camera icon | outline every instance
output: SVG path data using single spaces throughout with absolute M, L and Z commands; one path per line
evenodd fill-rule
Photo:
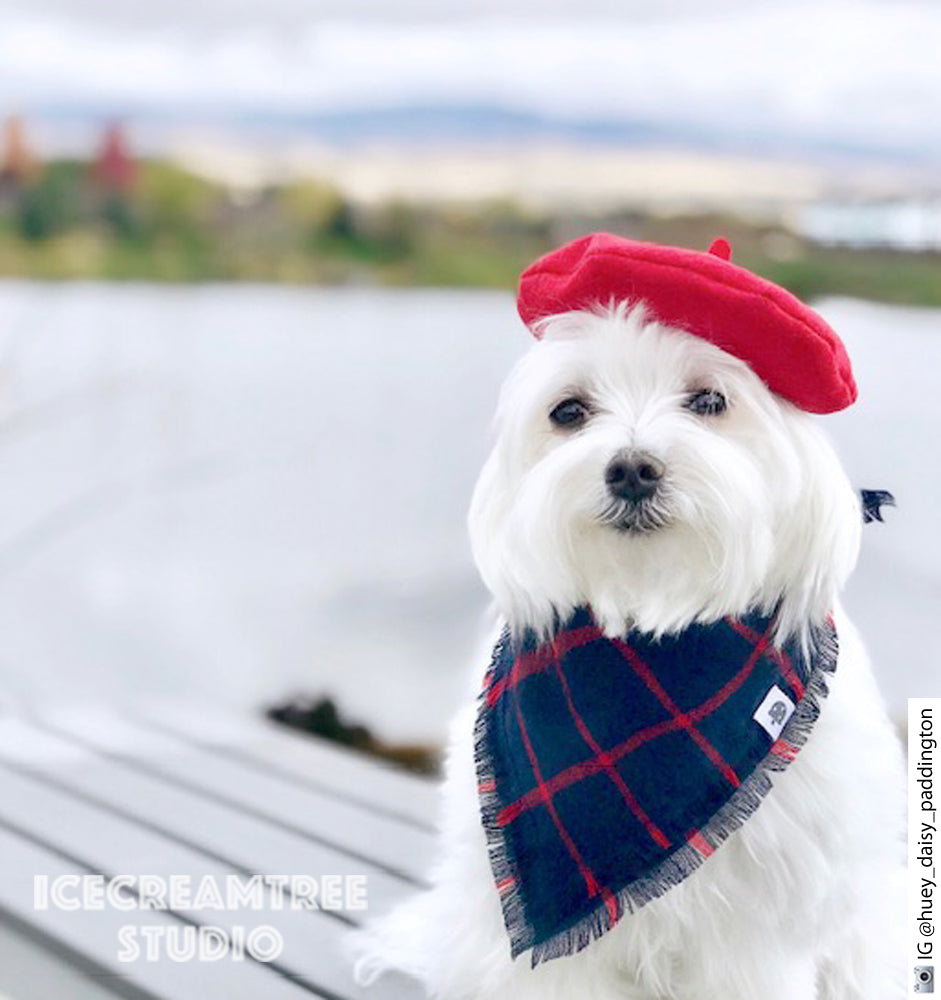
M 915 978 L 914 992 L 919 993 L 934 993 L 934 970 L 933 966 L 918 966 L 914 968 Z

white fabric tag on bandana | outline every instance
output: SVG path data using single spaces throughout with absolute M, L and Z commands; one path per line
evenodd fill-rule
M 790 697 L 775 684 L 769 691 L 754 714 L 753 719 L 759 723 L 773 740 L 777 739 L 789 719 L 795 710 L 795 706 Z

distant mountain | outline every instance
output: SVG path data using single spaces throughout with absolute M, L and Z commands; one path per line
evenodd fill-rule
M 562 136 L 589 141 L 646 144 L 675 136 L 676 130 L 667 123 L 653 123 L 629 120 L 589 120 L 546 116 L 535 112 L 485 104 L 395 105 L 331 111 L 286 111 L 267 108 L 219 108 L 192 104 L 182 108 L 126 103 L 119 105 L 71 104 L 42 105 L 33 109 L 33 115 L 42 119 L 72 123 L 120 120 L 149 124 L 198 124 L 247 127 L 268 130 L 302 131 L 329 141 L 346 142 L 377 138 L 398 138 L 411 141 L 431 140 L 528 139 Z
M 857 143 L 828 136 L 787 135 L 774 128 L 766 133 L 728 125 L 718 128 L 675 120 L 650 121 L 626 119 L 553 116 L 494 104 L 438 104 L 393 106 L 310 112 L 192 106 L 182 108 L 133 104 L 105 107 L 85 104 L 47 106 L 33 109 L 33 117 L 69 125 L 92 124 L 118 119 L 157 133 L 179 126 L 208 126 L 221 131 L 230 130 L 245 138 L 286 136 L 343 145 L 379 140 L 407 143 L 531 142 L 552 140 L 626 147 L 662 147 L 767 157 L 897 159 L 913 163 L 936 160 L 938 151 L 926 146 L 922 151 L 881 145 L 877 139 Z
M 636 121 L 581 120 L 547 116 L 532 112 L 491 105 L 429 105 L 419 106 L 383 107 L 302 115 L 252 114 L 237 116 L 245 123 L 303 126 L 312 133 L 328 141 L 348 142 L 374 138 L 396 138 L 409 141 L 524 140 L 563 138 L 582 141 L 637 145 L 645 145 L 677 139 L 679 133 L 667 124 Z

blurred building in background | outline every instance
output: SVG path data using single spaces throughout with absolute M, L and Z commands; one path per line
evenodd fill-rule
M 128 147 L 128 142 L 124 128 L 119 124 L 111 124 L 105 128 L 99 149 L 92 168 L 92 174 L 97 184 L 108 193 L 125 194 L 130 191 L 136 177 L 136 165 Z
M 19 115 L 10 115 L 3 124 L 2 139 L 2 153 L 0 153 L 0 198 L 9 198 L 21 191 L 36 172 L 37 164 L 27 142 L 25 124 Z

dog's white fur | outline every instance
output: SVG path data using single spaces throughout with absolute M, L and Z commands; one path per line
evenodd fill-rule
M 513 963 L 488 860 L 478 808 L 472 737 L 474 706 L 468 706 L 454 722 L 443 793 L 440 852 L 430 890 L 402 905 L 360 937 L 360 979 L 394 967 L 418 977 L 431 997 L 451 1000 L 893 1000 L 904 995 L 902 953 L 904 775 L 900 747 L 883 708 L 859 637 L 836 603 L 839 590 L 856 561 L 861 521 L 859 502 L 833 451 L 810 416 L 771 393 L 745 363 L 699 338 L 648 320 L 642 308 L 621 306 L 553 316 L 505 385 L 498 414 L 498 440 L 475 489 L 470 521 L 475 558 L 504 622 L 548 631 L 555 616 L 587 602 L 610 635 L 635 627 L 658 635 L 758 606 L 770 612 L 781 600 L 781 634 L 800 632 L 835 608 L 840 640 L 839 665 L 815 730 L 794 764 L 779 776 L 760 810 L 686 881 L 622 920 L 581 952 L 531 968 L 528 953 Z M 660 526 L 642 533 L 621 532 L 611 523 L 604 471 L 612 456 L 625 448 L 640 449 L 662 462 L 666 471 L 656 502 Z M 591 416 L 581 428 L 567 431 L 552 425 L 547 414 L 571 395 L 591 400 Z M 722 414 L 696 415 L 683 405 L 691 391 L 721 390 L 730 404 Z

